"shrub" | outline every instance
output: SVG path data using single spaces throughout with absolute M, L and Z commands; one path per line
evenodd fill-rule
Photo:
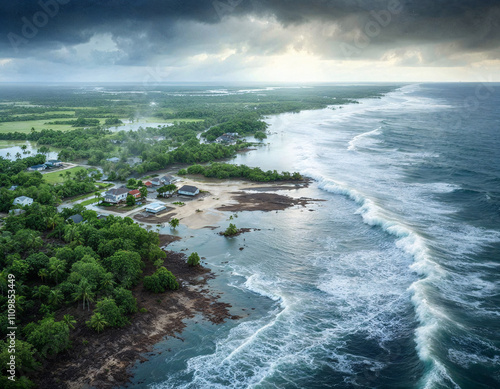
M 160 267 L 153 275 L 144 277 L 144 287 L 148 290 L 154 293 L 160 293 L 166 290 L 174 290 L 179 288 L 179 285 L 174 275 L 164 267 Z
M 223 234 L 225 236 L 233 236 L 239 233 L 239 231 L 235 224 L 230 223 L 230 224 Z
M 197 252 L 193 252 L 188 258 L 187 263 L 190 266 L 198 266 L 200 263 L 200 258 Z

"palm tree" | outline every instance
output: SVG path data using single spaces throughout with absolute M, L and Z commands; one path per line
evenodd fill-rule
M 70 243 L 75 240 L 78 235 L 79 237 L 79 232 L 78 227 L 76 224 L 72 224 L 65 227 L 65 229 L 64 240 Z
M 103 330 L 108 324 L 105 320 L 104 316 L 100 313 L 97 312 L 92 316 L 90 322 L 90 326 L 98 332 L 98 333 Z
M 103 290 L 112 289 L 115 284 L 114 277 L 114 275 L 113 274 L 108 272 L 103 277 L 101 283 L 101 289 Z
M 32 297 L 38 298 L 40 301 L 43 294 L 39 287 L 35 286 L 33 289 Z
M 45 278 L 49 276 L 48 270 L 44 268 L 42 269 L 38 272 L 38 276 L 41 277 L 43 283 L 45 280 Z
M 48 299 L 49 304 L 55 306 L 59 306 L 64 300 L 64 296 L 62 292 L 60 290 L 56 289 L 52 289 L 49 294 Z
M 74 301 L 78 301 L 78 300 L 82 299 L 82 309 L 86 308 L 85 307 L 85 303 L 87 302 L 88 310 L 90 309 L 90 302 L 93 302 L 93 298 L 94 294 L 92 291 L 92 287 L 91 286 L 85 278 L 83 278 L 77 288 L 76 292 L 72 294 Z
M 55 279 L 57 285 L 59 276 L 61 276 L 65 274 L 66 270 L 66 265 L 65 261 L 52 257 L 49 261 L 49 271 L 51 276 Z
M 11 157 L 11 153 L 9 152 L 7 152 L 6 155 L 7 158 L 10 158 Z
M 174 229 L 179 225 L 179 219 L 175 218 L 172 218 L 169 222 L 170 227 Z
M 75 328 L 74 324 L 78 323 L 77 322 L 74 318 L 74 317 L 68 314 L 65 314 L 63 317 L 63 322 L 67 324 L 70 329 L 74 329 Z
M 49 216 L 47 219 L 47 227 L 51 228 L 53 230 L 59 224 L 63 222 L 63 218 L 59 215 L 56 214 L 56 215 Z
M 21 159 L 22 156 L 20 152 L 17 152 L 15 156 L 16 159 Z

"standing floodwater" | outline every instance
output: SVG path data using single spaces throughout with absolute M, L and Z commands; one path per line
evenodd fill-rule
M 219 277 L 212 284 L 233 307 L 233 312 L 243 317 L 216 327 L 197 318 L 191 321 L 182 336 L 157 346 L 162 353 L 136 368 L 135 387 L 182 388 L 500 388 L 500 126 L 498 85 L 489 85 L 489 96 L 468 105 L 476 96 L 477 85 L 423 85 L 406 86 L 380 99 L 365 100 L 357 105 L 269 117 L 271 136 L 265 141 L 271 144 L 237 158 L 235 162 L 270 169 L 298 171 L 316 180 L 310 188 L 289 195 L 319 198 L 327 201 L 278 213 L 239 213 L 237 225 L 261 229 L 228 240 L 209 230 L 197 231 L 195 237 L 172 245 L 173 250 L 187 247 L 204 255 Z

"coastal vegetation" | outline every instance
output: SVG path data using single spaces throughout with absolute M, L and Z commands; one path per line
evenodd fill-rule
M 227 237 L 235 236 L 235 235 L 239 234 L 240 231 L 239 230 L 234 223 L 230 223 L 228 227 L 226 229 L 222 234 Z
M 179 288 L 174 275 L 163 266 L 166 255 L 159 247 L 159 238 L 156 232 L 145 230 L 128 218 L 109 216 L 105 219 L 98 219 L 96 212 L 77 206 L 59 212 L 52 206 L 35 203 L 25 208 L 26 212 L 20 215 L 11 215 L 6 218 L 0 236 L 0 259 L 3 270 L 0 274 L 1 291 L 0 298 L 0 329 L 2 337 L 6 338 L 9 301 L 8 292 L 8 273 L 15 277 L 16 322 L 18 329 L 16 346 L 19 358 L 23 358 L 22 369 L 18 373 L 25 387 L 31 387 L 30 375 L 52 357 L 68 349 L 77 338 L 78 329 L 85 325 L 99 333 L 113 327 L 123 327 L 129 323 L 131 314 L 137 312 L 137 302 L 131 289 L 142 282 L 147 290 L 158 293 Z M 160 267 L 151 275 L 143 275 L 146 264 L 160 259 Z M 74 224 L 65 221 L 73 214 L 82 214 L 85 223 Z M 18 387 L 7 381 L 3 367 L 0 381 L 5 388 Z M 0 342 L 0 361 L 6 358 L 6 342 Z M 76 306 L 81 313 L 77 320 L 67 313 Z
M 17 207 L 19 211 L 4 217 L 0 229 L 0 330 L 3 340 L 7 336 L 9 300 L 9 280 L 14 278 L 17 336 L 15 343 L 18 361 L 17 382 L 13 383 L 5 377 L 10 344 L 0 340 L 1 388 L 34 387 L 32 380 L 40 370 L 47 370 L 56 356 L 69 355 L 73 346 L 89 343 L 81 334 L 99 334 L 127 326 L 136 315 L 149 312 L 136 298 L 138 289 L 147 294 L 178 290 L 180 286 L 160 245 L 159 233 L 141 227 L 128 217 L 104 216 L 86 209 L 85 205 L 102 202 L 101 191 L 106 185 L 99 180 L 123 181 L 129 190 L 138 189 L 143 199 L 149 196 L 140 176 L 158 177 L 158 170 L 192 165 L 180 170 L 178 174 L 190 174 L 221 179 L 237 178 L 261 182 L 302 180 L 300 173 L 281 172 L 219 162 L 228 159 L 252 145 L 263 144 L 247 142 L 248 137 L 261 141 L 267 137 L 266 115 L 349 104 L 362 97 L 377 97 L 391 89 L 382 87 L 364 87 L 344 89 L 338 86 L 330 87 L 299 88 L 285 91 L 269 90 L 264 93 L 248 93 L 235 89 L 226 95 L 214 98 L 193 87 L 155 87 L 155 92 L 133 93 L 118 87 L 110 87 L 106 94 L 94 89 L 37 87 L 6 87 L 0 91 L 0 141 L 20 145 L 23 152 L 0 158 L 0 212 L 6 213 Z M 45 163 L 51 150 L 56 150 L 61 161 L 76 161 L 87 166 L 46 173 L 26 170 L 31 166 Z M 202 272 L 199 253 L 193 252 L 183 264 L 193 273 Z M 14 198 L 26 196 L 34 201 L 32 205 L 13 207 Z M 55 208 L 65 199 L 69 201 L 84 200 L 82 204 L 59 210 Z M 222 235 L 229 237 L 244 232 L 231 223 Z M 162 196 L 177 190 L 171 183 L 160 188 L 157 193 Z M 119 128 L 144 120 L 144 126 L 125 132 Z M 124 209 L 133 208 L 137 199 L 128 195 Z M 38 155 L 28 155 L 27 142 L 38 149 Z M 179 219 L 173 217 L 168 223 L 174 230 L 179 224 Z M 181 207 L 184 203 L 172 203 Z
M 267 125 L 264 119 L 266 115 L 337 106 L 353 103 L 359 98 L 380 96 L 393 88 L 380 86 L 365 86 L 345 88 L 340 86 L 287 89 L 270 89 L 261 94 L 236 89 L 216 98 L 203 92 L 203 88 L 185 87 L 155 86 L 154 93 L 146 88 L 143 93 L 136 93 L 120 86 L 106 87 L 106 94 L 99 88 L 85 89 L 84 94 L 80 88 L 60 88 L 44 86 L 25 88 L 12 86 L 0 90 L 0 140 L 13 142 L 28 141 L 40 148 L 57 149 L 59 159 L 64 161 L 87 160 L 88 164 L 102 167 L 111 180 L 125 181 L 135 174 L 139 175 L 166 168 L 174 164 L 207 163 L 231 157 L 250 145 L 243 137 L 252 136 L 257 140 L 265 139 Z M 238 134 L 232 144 L 212 143 L 220 136 L 227 133 Z M 119 128 L 125 122 L 135 123 L 143 119 L 145 124 L 134 131 L 124 131 Z M 147 121 L 153 121 L 161 125 L 149 125 Z M 115 162 L 111 157 L 118 157 Z
M 252 168 L 245 165 L 237 165 L 225 163 L 212 163 L 212 164 L 204 166 L 198 164 L 190 166 L 186 169 L 181 169 L 178 173 L 179 175 L 192 174 L 199 174 L 208 177 L 221 179 L 234 178 L 240 178 L 252 181 L 264 182 L 273 181 L 287 181 L 291 180 L 295 181 L 304 179 L 298 172 L 291 173 L 289 172 L 282 172 L 280 173 L 275 170 L 264 171 L 258 167 Z
M 193 252 L 188 258 L 187 263 L 189 266 L 198 266 L 200 263 L 200 258 L 198 253 L 197 252 Z

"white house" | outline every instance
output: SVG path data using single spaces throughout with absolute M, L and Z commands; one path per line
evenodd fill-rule
M 157 202 L 155 203 L 150 204 L 145 208 L 146 212 L 155 213 L 157 213 L 161 211 L 166 209 L 165 203 Z
M 184 195 L 193 196 L 197 195 L 199 193 L 199 189 L 197 187 L 188 185 L 185 185 L 178 190 L 178 194 Z
M 118 188 L 116 189 L 112 189 L 106 192 L 105 195 L 105 202 L 111 203 L 115 204 L 126 200 L 129 190 L 125 188 Z
M 29 197 L 24 196 L 20 196 L 20 197 L 15 198 L 13 202 L 14 205 L 28 206 L 32 204 L 33 203 L 33 199 Z

